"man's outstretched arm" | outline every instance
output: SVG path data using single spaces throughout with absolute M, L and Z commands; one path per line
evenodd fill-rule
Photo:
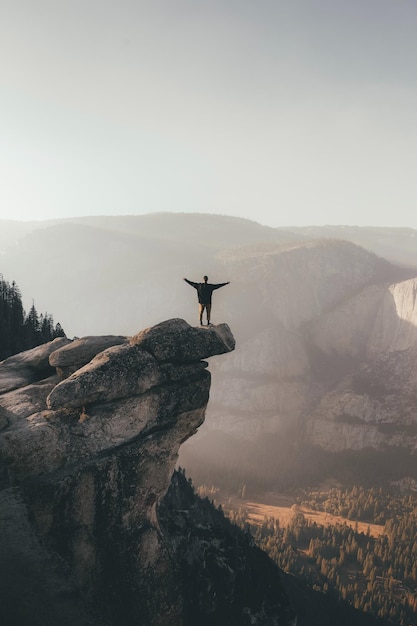
M 229 284 L 230 284 L 230 281 L 227 282 L 218 284 L 213 284 L 210 286 L 214 289 L 217 289 Z
M 198 283 L 196 283 L 187 279 L 188 278 L 184 278 L 183 280 L 196 289 L 198 288 Z

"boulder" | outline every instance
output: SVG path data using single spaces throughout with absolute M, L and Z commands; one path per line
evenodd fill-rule
M 108 349 L 97 355 L 93 360 L 56 386 L 49 395 L 47 401 L 48 408 L 55 409 L 62 407 L 80 407 L 97 401 L 104 402 L 141 394 L 155 386 L 163 383 L 167 379 L 155 359 L 146 351 L 135 345 L 119 345 Z
M 54 373 L 53 369 L 49 363 L 49 356 L 56 350 L 68 344 L 70 340 L 64 337 L 58 337 L 52 341 L 10 357 L 0 363 L 0 393 L 4 393 L 11 390 L 36 382 Z
M 88 336 L 73 340 L 72 342 L 58 349 L 51 353 L 49 360 L 50 366 L 62 368 L 73 367 L 78 369 L 86 364 L 99 353 L 113 346 L 122 344 L 127 342 L 129 338 L 122 336 L 109 335 L 105 336 Z
M 16 389 L 4 394 L 0 395 L 0 431 L 11 424 L 45 409 L 45 396 L 58 384 L 55 376 L 48 379 Z
M 193 327 L 183 320 L 174 318 L 144 330 L 131 338 L 130 343 L 146 350 L 160 362 L 170 361 L 174 362 L 189 361 L 194 361 L 233 351 L 235 347 L 235 341 L 228 325 L 224 323 L 216 326 L 204 327 Z

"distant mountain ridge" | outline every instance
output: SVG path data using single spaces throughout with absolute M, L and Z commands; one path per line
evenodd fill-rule
M 367 249 L 397 264 L 409 266 L 417 266 L 416 246 L 417 242 L 417 231 L 411 228 L 391 227 L 363 227 L 344 225 L 333 225 L 273 228 L 244 218 L 203 213 L 175 213 L 162 212 L 133 216 L 93 216 L 53 219 L 41 221 L 26 221 L 0 220 L 0 251 L 4 251 L 23 237 L 38 230 L 52 227 L 57 225 L 76 224 L 116 232 L 139 233 L 143 236 L 171 239 L 175 233 L 177 239 L 181 230 L 184 241 L 190 243 L 190 237 L 197 237 L 200 242 L 204 234 L 207 245 L 209 239 L 208 235 L 211 231 L 213 246 L 237 247 L 263 241 L 284 242 L 297 242 L 321 239 L 335 239 L 349 241 Z

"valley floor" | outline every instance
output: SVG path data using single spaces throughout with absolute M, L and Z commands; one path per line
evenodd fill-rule
M 275 518 L 283 528 L 288 526 L 297 514 L 302 514 L 308 520 L 322 526 L 330 526 L 338 524 L 345 524 L 360 533 L 368 533 L 373 537 L 380 537 L 384 532 L 384 526 L 382 525 L 355 521 L 323 511 L 319 511 L 297 504 L 294 498 L 284 494 L 269 493 L 259 499 L 252 498 L 250 499 L 228 496 L 219 491 L 214 498 L 214 502 L 217 506 L 221 506 L 227 515 L 244 513 L 245 517 L 250 523 L 261 525 L 265 518 Z

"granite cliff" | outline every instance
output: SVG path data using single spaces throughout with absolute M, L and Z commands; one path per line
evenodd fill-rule
M 203 424 L 211 380 L 204 358 L 233 351 L 235 341 L 226 323 L 212 328 L 193 328 L 181 319 L 172 319 L 132 336 L 86 337 L 72 341 L 63 337 L 0 363 L 0 456 L 1 471 L 0 514 L 0 554 L 2 565 L 0 592 L 0 622 L 6 626 L 92 625 L 144 626 L 193 624 L 291 624 L 295 620 L 281 585 L 279 572 L 245 535 L 232 528 L 210 504 L 199 504 L 182 475 L 178 475 L 169 489 L 180 445 Z
M 301 428 L 311 420 L 320 400 L 338 385 L 350 371 L 358 375 L 358 367 L 393 354 L 412 349 L 416 341 L 415 280 L 408 278 L 406 270 L 401 270 L 363 249 L 346 242 L 336 241 L 320 241 L 291 247 L 278 251 L 252 253 L 238 261 L 239 274 L 249 283 L 240 293 L 235 319 L 239 348 L 213 367 L 215 385 L 212 396 L 211 410 L 216 410 L 223 428 L 233 433 L 238 427 L 240 433 L 249 437 L 266 432 L 282 433 L 287 428 Z M 251 300 L 256 302 L 258 323 L 246 324 L 246 317 L 253 307 Z M 239 280 L 233 268 L 230 272 L 232 279 Z M 212 427 L 217 423 L 214 419 L 207 427 Z M 232 267 L 238 263 L 233 259 Z
M 326 389 L 309 416 L 306 433 L 310 441 L 323 448 L 334 451 L 372 448 L 378 450 L 394 447 L 415 453 L 417 449 L 417 430 L 415 389 L 417 385 L 417 307 L 416 302 L 417 278 L 385 286 L 374 286 L 332 310 L 309 328 L 310 344 L 319 354 L 324 371 L 334 368 L 340 371 L 342 364 L 350 364 L 346 372 L 332 381 L 333 385 Z

